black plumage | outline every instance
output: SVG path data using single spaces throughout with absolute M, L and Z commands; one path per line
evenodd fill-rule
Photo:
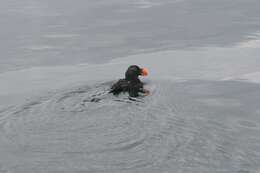
M 131 65 L 127 70 L 125 73 L 125 78 L 118 81 L 111 87 L 110 93 L 112 93 L 115 95 L 116 95 L 122 92 L 128 92 L 130 97 L 135 97 L 139 96 L 139 93 L 145 93 L 145 91 L 143 87 L 143 83 L 140 81 L 139 76 L 142 72 L 142 69 L 136 65 Z

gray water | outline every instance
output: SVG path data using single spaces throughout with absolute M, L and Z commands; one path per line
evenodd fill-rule
M 229 173 L 260 172 L 260 147 L 259 143 L 260 121 L 259 97 L 260 85 L 241 82 L 225 81 L 220 82 L 208 81 L 173 82 L 160 80 L 147 83 L 146 87 L 150 88 L 152 94 L 148 97 L 131 100 L 125 95 L 115 97 L 106 93 L 111 83 L 97 84 L 93 86 L 83 86 L 57 93 L 51 96 L 29 102 L 19 107 L 7 109 L 3 113 L 8 116 L 1 126 L 0 142 L 1 163 L 9 168 L 11 172 L 36 172 L 40 173 L 51 172 L 109 172 L 113 173 L 118 172 L 191 172 L 195 173 L 208 172 L 224 172 Z
M 0 61 L 0 173 L 153 173 L 260 173 L 260 167 L 260 65 L 259 61 L 260 49 L 260 3 L 256 0 L 220 0 L 216 1 L 210 0 L 119 0 L 101 1 L 81 0 L 76 1 L 62 0 L 12 0 L 8 1 L 0 0 L 0 48 L 1 52 Z M 145 82 L 145 88 L 151 90 L 149 96 L 130 99 L 126 93 L 116 97 L 108 93 L 109 88 L 116 80 L 124 75 L 124 71 L 131 63 L 147 67 L 150 72 L 148 77 L 140 79 Z
M 0 0 L 0 23 L 1 27 L 0 32 L 0 50 L 1 54 L 0 61 L 0 72 L 36 66 L 63 65 L 68 64 L 91 63 L 104 63 L 114 58 L 145 52 L 153 52 L 161 50 L 186 49 L 192 47 L 197 47 L 213 45 L 216 46 L 229 46 L 247 39 L 249 35 L 253 36 L 260 29 L 260 2 L 256 0 L 187 0 L 112 0 L 109 1 L 103 0 L 96 1 L 92 0 L 77 0 L 76 2 L 67 0 L 7 0 Z

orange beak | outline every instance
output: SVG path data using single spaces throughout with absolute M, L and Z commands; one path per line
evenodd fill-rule
M 141 71 L 141 76 L 147 76 L 148 74 L 148 69 L 144 68 L 142 68 Z

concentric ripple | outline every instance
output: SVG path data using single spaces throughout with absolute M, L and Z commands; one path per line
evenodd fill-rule
M 126 94 L 115 96 L 108 93 L 111 82 L 89 86 L 84 86 L 63 91 L 59 91 L 54 95 L 31 101 L 23 105 L 1 111 L 0 117 L 2 117 L 0 129 L 0 154 L 6 154 L 6 160 L 0 160 L 11 172 L 112 172 L 173 172 L 233 172 L 259 170 L 260 153 L 259 152 L 260 130 L 257 104 L 247 104 L 260 101 L 256 95 L 260 89 L 259 85 L 231 82 L 197 81 L 182 82 L 155 81 L 145 86 L 151 90 L 150 96 L 130 100 Z M 248 95 L 242 94 L 246 89 Z M 209 104 L 208 100 L 215 100 Z M 232 92 L 228 89 L 232 86 Z

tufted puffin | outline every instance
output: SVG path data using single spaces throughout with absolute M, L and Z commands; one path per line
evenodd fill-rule
M 149 91 L 143 88 L 143 84 L 139 78 L 140 74 L 142 76 L 147 76 L 148 74 L 148 70 L 145 68 L 140 68 L 139 66 L 135 65 L 130 65 L 125 73 L 125 78 L 123 79 L 121 79 L 111 86 L 110 93 L 112 93 L 115 95 L 117 95 L 122 92 L 128 92 L 130 97 L 138 97 L 140 92 L 146 95 L 149 94 Z

